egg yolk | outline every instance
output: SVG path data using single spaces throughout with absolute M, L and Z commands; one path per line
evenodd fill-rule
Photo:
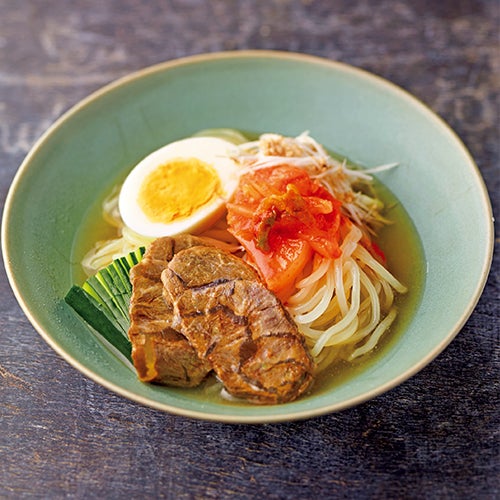
M 188 217 L 221 193 L 220 181 L 216 171 L 212 166 L 196 158 L 182 158 L 171 160 L 155 169 L 146 176 L 139 190 L 138 197 L 139 206 L 150 221 L 161 223 L 169 223 L 176 220 Z

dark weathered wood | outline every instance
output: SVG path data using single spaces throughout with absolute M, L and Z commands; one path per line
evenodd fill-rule
M 347 411 L 302 422 L 259 426 L 226 425 L 200 422 L 159 412 L 127 401 L 86 379 L 51 350 L 32 328 L 15 301 L 2 268 L 0 290 L 0 498 L 10 498 L 260 498 L 495 498 L 499 485 L 498 439 L 499 415 L 498 404 L 499 252 L 478 307 L 454 342 L 437 359 L 415 377 L 385 395 Z M 384 76 L 414 93 L 451 124 L 469 148 L 487 182 L 496 214 L 500 205 L 498 91 L 500 87 L 498 32 L 500 19 L 498 2 L 486 0 L 441 1 L 261 0 L 237 1 L 167 0 L 104 2 L 100 0 L 36 2 L 0 0 L 0 186 L 2 202 L 17 168 L 33 142 L 56 117 L 92 91 L 122 75 L 151 64 L 189 54 L 229 49 L 263 48 L 301 51 L 347 62 Z

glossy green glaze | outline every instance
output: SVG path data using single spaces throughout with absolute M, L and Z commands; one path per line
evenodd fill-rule
M 471 313 L 482 291 L 491 262 L 493 235 L 491 210 L 483 182 L 470 156 L 456 135 L 431 111 L 407 93 L 384 80 L 357 69 L 341 64 L 299 54 L 251 51 L 204 55 L 165 63 L 131 75 L 95 93 L 60 118 L 37 143 L 20 168 L 9 193 L 4 212 L 2 240 L 6 267 L 14 292 L 30 321 L 53 348 L 83 373 L 117 393 L 152 407 L 198 418 L 232 422 L 266 422 L 304 418 L 342 409 L 373 397 L 397 385 L 426 365 L 453 339 Z M 379 360 L 340 385 L 286 405 L 267 407 L 216 403 L 189 396 L 190 392 L 141 384 L 133 373 L 92 336 L 83 334 L 85 327 L 62 300 L 72 283 L 71 258 L 75 235 L 94 200 L 124 176 L 145 155 L 169 141 L 185 137 L 203 128 L 225 127 L 262 132 L 269 131 L 296 135 L 307 129 L 319 142 L 363 165 L 375 165 L 398 161 L 401 166 L 378 177 L 399 198 L 412 218 L 424 247 L 427 268 L 426 283 L 421 302 L 403 334 Z

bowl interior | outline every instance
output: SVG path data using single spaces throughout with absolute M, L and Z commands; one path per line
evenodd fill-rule
M 348 66 L 310 57 L 291 54 L 248 52 L 198 56 L 155 66 L 119 81 L 94 94 L 63 116 L 39 141 L 24 162 L 11 188 L 4 215 L 3 242 L 7 271 L 17 297 L 34 326 L 55 349 L 81 371 L 112 390 L 150 406 L 197 417 L 229 421 L 271 421 L 305 417 L 340 409 L 385 391 L 420 369 L 444 348 L 470 315 L 484 284 L 491 259 L 492 236 L 491 213 L 484 185 L 467 151 L 449 128 L 421 103 L 388 82 Z M 150 386 L 138 382 L 134 374 L 90 335 L 73 334 L 86 328 L 62 300 L 73 281 L 71 256 L 76 234 L 92 205 L 136 163 L 154 149 L 205 128 L 228 127 L 255 132 L 277 132 L 294 136 L 307 129 L 319 142 L 361 164 L 374 165 L 397 161 L 401 166 L 378 177 L 398 197 L 410 215 L 422 242 L 426 264 L 426 279 L 422 299 L 403 335 L 376 363 L 332 389 L 286 405 L 269 407 L 212 404 L 179 390 Z

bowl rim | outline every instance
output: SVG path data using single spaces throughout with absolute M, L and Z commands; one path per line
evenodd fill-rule
M 178 415 L 206 421 L 215 421 L 223 423 L 267 423 L 282 422 L 305 419 L 340 411 L 374 398 L 401 384 L 421 370 L 441 353 L 456 336 L 469 318 L 477 304 L 486 284 L 492 263 L 494 247 L 494 220 L 487 188 L 479 170 L 467 148 L 453 129 L 425 103 L 401 87 L 378 75 L 347 63 L 309 54 L 276 50 L 257 50 L 253 49 L 204 53 L 186 56 L 157 63 L 132 72 L 118 78 L 102 86 L 72 106 L 53 122 L 34 143 L 22 162 L 14 176 L 6 196 L 2 218 L 1 245 L 6 274 L 14 295 L 22 310 L 34 328 L 54 351 L 81 373 L 112 392 L 144 406 Z M 323 66 L 364 79 L 375 85 L 389 89 L 391 93 L 419 108 L 426 116 L 449 134 L 467 160 L 470 171 L 476 178 L 480 196 L 488 222 L 486 226 L 486 238 L 488 245 L 480 274 L 477 279 L 476 287 L 469 300 L 468 305 L 440 343 L 416 363 L 386 383 L 352 398 L 328 405 L 286 413 L 259 415 L 223 414 L 186 409 L 156 401 L 119 386 L 94 372 L 69 354 L 57 343 L 38 321 L 23 296 L 12 268 L 9 247 L 8 224 L 18 186 L 29 167 L 32 160 L 48 138 L 71 117 L 100 97 L 133 81 L 183 66 L 215 61 L 252 58 L 267 60 L 278 59 Z

